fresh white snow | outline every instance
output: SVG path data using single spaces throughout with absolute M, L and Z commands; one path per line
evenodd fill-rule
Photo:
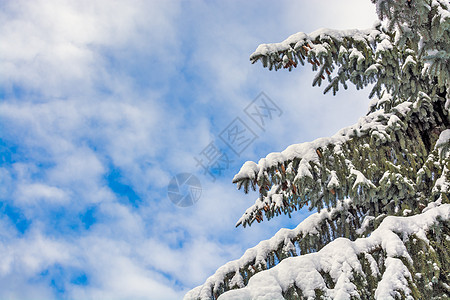
M 186 294 L 184 300 L 205 299 L 211 299 L 212 292 L 224 279 L 229 272 L 237 272 L 232 281 L 239 282 L 240 289 L 228 291 L 220 296 L 219 300 L 244 299 L 283 299 L 282 292 L 287 290 L 289 286 L 294 284 L 301 289 L 304 295 L 313 299 L 315 295 L 314 290 L 319 288 L 325 291 L 327 296 L 333 299 L 350 299 L 351 295 L 356 295 L 356 287 L 351 281 L 353 272 L 363 275 L 361 264 L 357 256 L 363 253 L 368 260 L 373 274 L 381 274 L 370 252 L 381 247 L 387 256 L 385 263 L 386 269 L 377 287 L 375 294 L 375 299 L 393 299 L 398 292 L 402 291 L 407 296 L 411 293 L 406 280 L 412 276 L 409 271 L 399 258 L 402 257 L 411 262 L 410 257 L 403 241 L 407 237 L 414 235 L 427 242 L 426 234 L 429 228 L 437 222 L 437 218 L 448 219 L 450 215 L 450 204 L 439 205 L 437 202 L 434 207 L 429 207 L 423 214 L 407 217 L 387 216 L 380 225 L 369 237 L 357 239 L 353 242 L 344 238 L 339 238 L 328 244 L 318 252 L 284 259 L 279 264 L 272 268 L 258 273 L 251 277 L 247 285 L 243 287 L 242 279 L 238 276 L 239 270 L 249 262 L 264 260 L 269 252 L 275 249 L 284 241 L 303 233 L 320 232 L 316 227 L 322 218 L 328 218 L 330 213 L 324 210 L 309 217 L 292 230 L 282 229 L 271 239 L 260 242 L 257 246 L 246 251 L 244 255 L 238 260 L 230 262 L 219 268 L 215 274 L 208 278 L 205 283 Z M 327 287 L 320 271 L 329 273 L 335 284 L 334 288 Z
M 403 257 L 410 261 L 411 259 L 403 242 L 399 235 L 408 236 L 414 235 L 426 240 L 426 233 L 429 227 L 436 223 L 438 217 L 445 219 L 450 218 L 450 203 L 430 209 L 422 214 L 409 217 L 386 217 L 379 227 L 368 238 L 360 238 L 353 242 L 347 239 L 339 238 L 322 248 L 319 252 L 296 257 L 287 258 L 271 269 L 255 274 L 249 281 L 248 285 L 241 289 L 229 291 L 221 295 L 218 299 L 223 300 L 237 299 L 241 300 L 250 299 L 284 299 L 281 292 L 287 289 L 289 285 L 294 284 L 302 289 L 303 294 L 311 299 L 315 296 L 314 290 L 318 288 L 326 291 L 326 296 L 335 299 L 348 299 L 356 293 L 356 287 L 350 282 L 353 270 L 362 275 L 361 264 L 356 255 L 363 253 L 367 256 L 373 250 L 380 246 L 386 253 L 385 270 L 375 292 L 375 299 L 392 299 L 402 291 L 411 300 L 410 291 L 407 280 L 411 278 L 411 274 L 399 258 Z M 332 289 L 327 287 L 319 271 L 328 272 L 336 284 Z M 374 274 L 380 273 L 372 257 L 371 269 Z M 195 295 L 191 294 L 186 299 L 195 299 Z

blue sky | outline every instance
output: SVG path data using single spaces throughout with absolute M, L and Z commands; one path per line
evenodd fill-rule
M 200 284 L 222 264 L 241 255 L 260 240 L 269 238 L 281 227 L 293 227 L 307 215 L 309 211 L 302 211 L 291 218 L 278 218 L 247 228 L 234 228 L 235 223 L 257 196 L 253 193 L 245 195 L 230 182 L 245 160 L 257 160 L 270 152 L 282 150 L 291 144 L 333 134 L 341 127 L 350 125 L 366 112 L 368 91 L 345 90 L 336 96 L 322 94 L 321 88 L 311 88 L 312 73 L 307 67 L 290 73 L 286 71 L 270 72 L 259 65 L 251 65 L 248 58 L 260 43 L 277 42 L 298 31 L 310 32 L 321 27 L 342 29 L 370 27 L 376 19 L 374 8 L 368 0 L 270 1 L 84 1 L 18 1 L 0 2 L 0 256 L 0 299 L 180 299 L 186 291 Z M 193 173 L 202 184 L 201 198 L 193 206 L 182 208 L 176 206 L 167 198 L 167 187 L 172 177 L 182 172 Z M 237 117 L 254 131 L 257 137 L 239 156 L 230 151 L 218 136 Z M 197 166 L 195 159 L 211 142 L 215 142 L 230 158 L 229 166 L 214 181 Z M 263 130 L 250 120 L 243 110 L 263 91 L 283 112 L 282 117 L 274 117 Z

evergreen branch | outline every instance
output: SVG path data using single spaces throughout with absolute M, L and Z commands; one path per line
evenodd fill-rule
M 412 1 L 413 6 L 407 9 L 402 1 L 381 0 L 377 2 L 380 18 L 389 18 L 386 25 L 376 24 L 373 29 L 363 30 L 342 30 L 320 29 L 308 35 L 302 32 L 292 35 L 282 42 L 278 43 L 260 45 L 250 57 L 252 64 L 261 61 L 264 67 L 277 70 L 283 68 L 291 70 L 301 64 L 309 63 L 316 72 L 312 86 L 319 85 L 327 78 L 328 84 L 324 90 L 324 94 L 331 90 L 336 94 L 340 84 L 346 89 L 348 81 L 352 83 L 360 90 L 370 84 L 375 83 L 369 96 L 371 98 L 375 95 L 381 97 L 383 89 L 389 92 L 393 97 L 393 101 L 400 99 L 407 101 L 414 100 L 421 91 L 431 95 L 430 86 L 434 85 L 435 90 L 442 91 L 449 88 L 450 68 L 450 15 L 448 4 L 442 1 L 429 0 L 425 1 Z M 429 20 L 423 20 L 411 21 L 423 15 L 416 12 L 417 7 L 428 9 L 427 13 L 434 16 Z
M 384 219 L 380 226 L 368 237 L 355 240 L 339 239 L 333 241 L 316 253 L 286 259 L 272 269 L 263 271 L 250 279 L 246 286 L 223 294 L 219 299 L 256 299 L 260 297 L 270 295 L 272 299 L 333 299 L 337 298 L 386 299 L 446 299 L 449 291 L 450 277 L 448 272 L 449 264 L 448 247 L 450 247 L 450 203 L 430 209 L 422 214 L 409 217 L 398 217 L 390 216 Z M 261 282 L 266 283 L 262 289 Z M 201 297 L 197 299 L 212 299 Z
M 280 43 L 260 45 L 250 57 L 251 62 L 256 63 L 259 59 L 266 68 L 278 70 L 285 67 L 290 71 L 298 65 L 308 63 L 312 65 L 312 70 L 317 72 L 312 85 L 321 85 L 322 81 L 328 78 L 329 85 L 325 89 L 325 93 L 332 89 L 334 94 L 338 91 L 340 82 L 346 89 L 348 80 L 355 84 L 358 89 L 376 81 L 377 75 L 382 67 L 377 61 L 376 52 L 376 45 L 385 41 L 384 45 L 391 44 L 389 36 L 382 32 L 379 24 L 376 28 L 367 30 L 342 30 L 320 29 L 308 35 L 301 32 L 293 35 Z
M 430 74 L 434 74 L 435 70 L 441 70 L 447 61 L 443 58 L 443 54 L 439 55 L 439 60 L 417 61 L 417 48 L 404 41 L 396 41 L 396 36 L 388 31 L 379 23 L 372 29 L 362 31 L 356 30 L 346 30 L 340 31 L 328 29 L 320 29 L 308 35 L 300 32 L 291 36 L 281 43 L 260 45 L 250 57 L 253 64 L 261 60 L 264 67 L 277 70 L 281 68 L 288 68 L 291 72 L 298 64 L 311 63 L 313 71 L 317 71 L 313 81 L 313 86 L 322 84 L 323 80 L 328 79 L 328 84 L 324 90 L 324 94 L 332 89 L 334 95 L 338 91 L 340 83 L 346 90 L 348 81 L 352 83 L 360 90 L 370 84 L 375 83 L 369 96 L 371 98 L 375 95 L 381 98 L 383 89 L 387 91 L 393 96 L 393 100 L 400 98 L 407 101 L 416 97 L 420 91 L 427 92 L 430 81 Z
M 293 145 L 280 153 L 272 153 L 258 162 L 246 162 L 233 180 L 239 187 L 259 189 L 260 195 L 253 206 L 246 210 L 236 225 L 251 225 L 254 221 L 261 222 L 264 214 L 268 219 L 281 214 L 288 214 L 309 204 L 310 209 L 336 206 L 336 201 L 349 197 L 358 205 L 363 205 L 374 216 L 384 213 L 395 213 L 404 206 L 413 211 L 419 209 L 416 200 L 416 188 L 418 173 L 437 140 L 440 132 L 446 128 L 442 126 L 441 116 L 437 115 L 433 107 L 433 99 L 424 95 L 414 102 L 403 102 L 392 108 L 390 114 L 380 110 L 361 118 L 357 124 L 343 129 L 330 138 L 322 138 L 312 142 Z M 425 136 L 421 132 L 427 128 L 434 128 L 434 132 Z M 444 100 L 436 96 L 434 101 L 443 106 Z M 405 137 L 415 142 L 405 143 Z M 435 181 L 437 176 L 426 179 Z M 422 124 L 423 128 L 417 128 L 418 123 Z
M 286 258 L 312 253 L 318 251 L 331 241 L 339 237 L 346 237 L 354 240 L 358 237 L 364 236 L 365 231 L 374 226 L 373 218 L 368 217 L 359 209 L 355 207 L 349 198 L 343 202 L 339 202 L 337 206 L 329 211 L 323 210 L 308 217 L 294 229 L 282 229 L 270 239 L 261 242 L 256 246 L 247 250 L 241 258 L 230 262 L 218 269 L 215 274 L 208 278 L 204 284 L 196 288 L 186 295 L 185 299 L 217 299 L 218 296 L 229 290 L 244 287 L 254 275 L 265 270 L 273 268 Z
M 450 3 L 446 0 L 408 0 L 408 6 L 403 1 L 389 0 L 372 0 L 376 5 L 378 15 L 381 20 L 386 20 L 386 31 L 391 32 L 395 32 L 395 44 L 398 49 L 403 49 L 407 48 L 416 54 L 415 56 L 424 63 L 423 67 L 422 75 L 428 75 L 433 82 L 434 78 L 440 89 L 449 88 L 448 81 L 450 74 Z

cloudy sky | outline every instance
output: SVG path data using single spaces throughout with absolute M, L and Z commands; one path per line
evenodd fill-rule
M 376 17 L 370 0 L 265 1 L 109 1 L 16 0 L 0 2 L 0 255 L 0 299 L 180 299 L 186 291 L 200 284 L 223 263 L 240 257 L 246 249 L 271 236 L 281 227 L 293 227 L 307 215 L 309 211 L 302 211 L 290 219 L 282 217 L 247 228 L 234 228 L 235 223 L 258 196 L 254 193 L 246 195 L 230 182 L 245 160 L 257 160 L 270 152 L 284 150 L 288 145 L 334 134 L 339 128 L 352 124 L 367 111 L 367 91 L 347 90 L 335 96 L 322 94 L 322 88 L 311 88 L 312 73 L 307 67 L 290 73 L 286 71 L 270 72 L 259 65 L 251 65 L 248 58 L 260 43 L 277 42 L 298 31 L 310 32 L 321 27 L 342 29 L 371 27 Z M 180 173 L 190 173 L 198 178 L 202 187 L 200 200 L 190 207 L 178 207 L 167 198 L 170 179 Z M 225 145 L 223 133 L 236 118 L 254 132 L 255 138 L 238 155 Z M 281 110 L 260 128 L 243 111 L 263 91 Z M 195 158 L 203 160 L 213 144 L 227 159 L 226 166 L 206 174 Z

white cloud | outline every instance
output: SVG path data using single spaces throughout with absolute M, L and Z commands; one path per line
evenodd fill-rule
M 287 23 L 292 30 L 297 31 L 302 31 L 308 33 L 317 29 L 322 28 L 349 29 L 357 28 L 364 29 L 371 27 L 377 19 L 375 5 L 371 4 L 369 0 L 365 1 L 349 0 L 332 1 L 328 0 L 317 0 L 313 2 L 305 1 L 285 1 L 284 10 L 284 16 L 283 21 Z
M 180 298 L 181 294 L 175 291 L 170 285 L 170 281 L 166 279 L 158 273 L 148 269 L 135 255 L 134 247 L 128 243 L 106 238 L 97 235 L 93 235 L 79 240 L 81 259 L 85 261 L 89 276 L 88 280 L 93 283 L 89 286 L 84 288 L 73 288 L 70 297 L 77 299 L 163 299 L 175 299 Z
M 180 290 L 175 291 L 168 280 L 156 272 L 148 269 L 148 265 L 142 264 L 141 256 L 136 256 L 134 248 L 130 243 L 114 239 L 112 233 L 109 238 L 100 235 L 101 232 L 94 232 L 84 237 L 59 239 L 47 237 L 36 231 L 32 231 L 23 238 L 8 239 L 8 243 L 0 242 L 0 252 L 2 259 L 0 266 L 0 280 L 2 298 L 9 295 L 10 299 L 21 299 L 32 296 L 33 299 L 48 299 L 53 298 L 51 289 L 48 285 L 51 280 L 43 270 L 51 270 L 56 265 L 66 269 L 75 268 L 85 270 L 90 286 L 78 286 L 69 282 L 67 278 L 52 278 L 57 281 L 61 281 L 66 290 L 66 297 L 74 299 L 173 299 L 181 298 Z
M 51 204 L 55 204 L 67 202 L 69 199 L 65 192 L 59 188 L 50 186 L 43 184 L 36 184 L 23 184 L 18 186 L 17 189 L 18 194 L 17 199 L 20 205 L 32 205 L 39 204 L 35 202 L 42 201 L 47 202 Z
M 103 55 L 105 51 L 111 53 L 117 50 L 121 59 L 132 59 L 127 53 L 129 48 L 139 52 L 151 52 L 158 56 L 164 54 L 164 48 L 175 44 L 174 35 L 174 18 L 179 12 L 178 4 L 173 2 L 151 1 L 153 2 L 139 1 L 126 2 L 118 1 L 40 1 L 16 1 L 5 4 L 2 11 L 1 42 L 0 51 L 1 55 L 0 66 L 9 75 L 2 80 L 3 85 L 20 84 L 26 88 L 35 90 L 46 95 L 57 96 L 66 96 L 71 93 L 86 94 L 86 91 L 91 91 L 94 85 L 100 81 L 109 86 L 116 83 L 104 67 L 108 60 Z
M 333 12 L 328 14 L 325 5 L 315 21 L 304 22 L 296 13 L 313 9 L 318 4 L 304 1 L 288 2 L 274 7 L 272 2 L 244 3 L 236 1 L 228 3 L 152 1 L 43 1 L 16 1 L 7 3 L 0 14 L 0 68 L 8 75 L 1 78 L 0 83 L 8 98 L 0 104 L 0 123 L 3 129 L 2 137 L 15 146 L 20 159 L 5 165 L 0 171 L 1 191 L 7 204 L 16 205 L 31 223 L 24 235 L 12 227 L 14 220 L 0 219 L 1 231 L 5 232 L 0 247 L 3 259 L 0 268 L 0 297 L 29 298 L 34 295 L 49 299 L 55 296 L 48 278 L 39 274 L 57 264 L 68 269 L 84 270 L 88 285 L 70 284 L 70 278 L 62 278 L 68 298 L 80 299 L 111 298 L 179 299 L 187 288 L 199 284 L 225 261 L 238 258 L 245 248 L 271 236 L 282 225 L 293 224 L 303 217 L 299 214 L 290 223 L 281 217 L 246 229 L 234 229 L 235 223 L 256 195 L 245 196 L 231 184 L 231 178 L 220 178 L 215 184 L 201 176 L 193 158 L 262 90 L 275 100 L 284 111 L 283 117 L 261 134 L 257 145 L 271 144 L 271 150 L 279 151 L 289 144 L 327 133 L 328 128 L 346 125 L 352 114 L 343 112 L 341 105 L 356 110 L 356 97 L 344 105 L 345 95 L 339 99 L 319 98 L 321 90 L 310 91 L 310 78 L 299 71 L 274 73 L 249 64 L 248 57 L 258 43 L 279 41 L 305 26 L 333 20 L 333 14 L 341 7 L 331 0 L 325 1 Z M 194 207 L 183 209 L 175 207 L 166 197 L 165 187 L 174 172 L 196 172 L 202 180 L 204 195 Z M 94 225 L 72 231 L 67 224 L 59 226 L 50 213 L 51 206 L 59 206 L 75 223 L 88 208 L 95 207 Z M 130 186 L 145 201 L 137 207 L 130 205 L 108 186 L 107 177 L 112 168 L 119 170 L 121 183 Z M 256 160 L 268 150 L 254 147 L 242 155 Z M 344 15 L 334 19 L 340 26 L 350 19 Z M 23 92 L 14 93 L 13 85 Z
M 65 242 L 61 242 L 45 236 L 38 232 L 34 231 L 28 233 L 26 238 L 10 238 L 6 241 L 0 242 L 0 252 L 2 259 L 0 266 L 0 286 L 2 287 L 1 298 L 18 299 L 23 299 L 28 298 L 39 299 L 52 298 L 52 292 L 50 286 L 39 281 L 39 273 L 56 263 L 67 264 L 71 264 L 72 254 L 68 250 Z M 1 227 L 2 231 L 9 228 Z

